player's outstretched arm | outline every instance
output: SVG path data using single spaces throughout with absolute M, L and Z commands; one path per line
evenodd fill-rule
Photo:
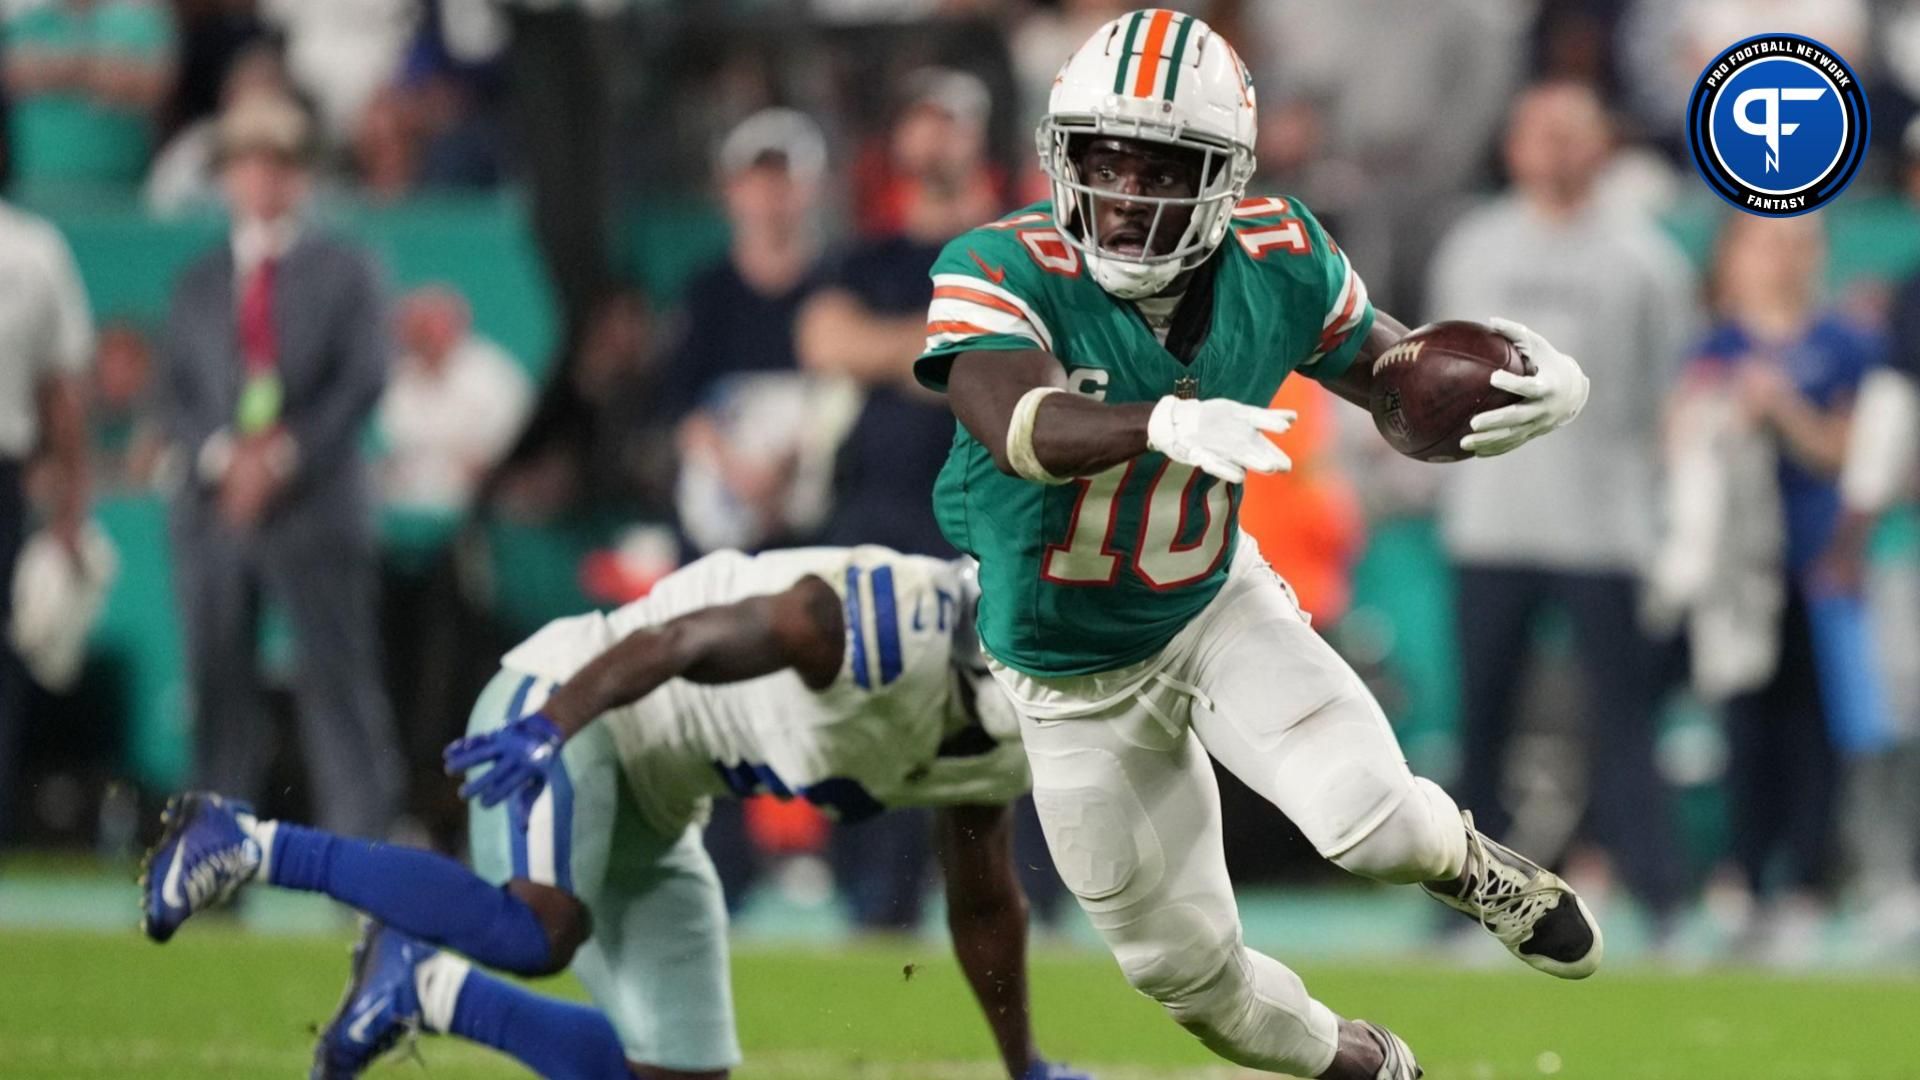
M 565 740 L 608 711 L 640 700 L 676 676 L 703 683 L 729 683 L 793 668 L 810 688 L 823 689 L 838 675 L 845 649 L 844 624 L 839 597 L 823 579 L 809 575 L 784 591 L 698 610 L 656 626 L 638 629 L 596 657 L 553 693 L 541 709 L 495 730 L 454 741 L 443 754 L 448 773 L 461 775 L 487 765 L 487 771 L 464 785 L 460 795 L 492 805 L 519 790 L 543 783 L 547 766 Z
M 1291 462 L 1266 436 L 1286 431 L 1295 417 L 1290 411 L 1258 408 L 1223 399 L 1189 400 L 1168 396 L 1153 403 L 1110 404 L 1068 392 L 1059 362 L 1047 351 L 1037 350 L 961 353 L 953 359 L 946 386 L 952 408 L 959 422 L 988 449 L 1001 472 L 1042 483 L 1061 484 L 1075 477 L 1095 474 L 1151 450 L 1230 482 L 1240 482 L 1248 471 L 1283 472 Z

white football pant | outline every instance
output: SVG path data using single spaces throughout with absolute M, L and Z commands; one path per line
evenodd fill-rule
M 1313 1078 L 1329 1068 L 1337 1047 L 1337 1020 L 1282 963 L 1245 947 L 1224 856 L 1219 800 L 1209 753 L 1288 816 L 1327 859 L 1358 875 L 1399 884 L 1456 877 L 1465 863 L 1466 838 L 1457 806 L 1440 788 L 1411 774 L 1385 716 L 1353 670 L 1311 629 L 1288 589 L 1244 535 L 1223 591 L 1154 659 L 1116 671 L 1078 677 L 1034 678 L 996 665 L 995 672 L 1018 704 L 1038 811 L 1056 867 L 1112 950 L 1128 980 L 1222 1057 L 1244 1066 Z

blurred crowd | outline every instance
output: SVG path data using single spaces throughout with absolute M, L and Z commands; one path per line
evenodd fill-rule
M 0 209 L 0 270 L 32 285 L 0 299 L 0 337 L 26 359 L 0 382 L 0 570 L 48 545 L 99 593 L 114 570 L 85 522 L 89 491 L 158 492 L 167 498 L 198 784 L 265 795 L 272 688 L 253 665 L 263 600 L 284 611 L 298 661 L 289 691 L 316 819 L 365 835 L 457 820 L 436 759 L 513 630 L 497 614 L 517 583 L 481 573 L 488 527 L 597 530 L 580 574 L 603 604 L 632 598 L 676 564 L 713 549 L 866 542 L 944 555 L 928 494 L 953 432 L 943 402 L 913 385 L 936 253 L 951 236 L 1044 196 L 1030 138 L 1056 66 L 1095 27 L 1132 5 L 1114 0 L 307 0 L 5 0 L 6 190 L 26 208 L 85 195 L 168 215 L 228 214 L 227 238 L 183 273 L 166 320 L 94 319 L 60 235 L 26 210 Z M 1703 893 L 1729 947 L 1792 964 L 1816 954 L 1825 914 L 1845 902 L 1889 940 L 1920 941 L 1920 553 L 1872 554 L 1876 527 L 1911 496 L 1913 461 L 1865 463 L 1851 422 L 1856 398 L 1920 357 L 1920 276 L 1831 291 L 1824 214 L 1776 222 L 1725 213 L 1704 263 L 1686 257 L 1662 221 L 1701 193 L 1679 146 L 1683 99 L 1708 55 L 1752 32 L 1794 30 L 1827 42 L 1869 83 L 1876 149 L 1850 199 L 1906 197 L 1905 228 L 1920 226 L 1920 3 L 1903 0 L 1215 0 L 1190 5 L 1236 43 L 1254 69 L 1261 107 L 1257 193 L 1287 192 L 1316 209 L 1385 309 L 1408 322 L 1503 315 L 1536 328 L 1587 368 L 1594 394 L 1579 423 L 1516 456 L 1439 469 L 1393 458 L 1364 416 L 1296 380 L 1281 395 L 1303 418 L 1287 439 L 1295 471 L 1249 483 L 1244 521 L 1334 642 L 1374 676 L 1390 709 L 1458 689 L 1451 787 L 1488 832 L 1561 857 L 1589 895 L 1631 897 L 1662 945 Z M 553 357 L 514 356 L 476 331 L 468 300 L 446 283 L 393 294 L 369 252 L 333 233 L 310 207 L 340 201 L 406 206 L 435 191 L 499 189 L 525 200 L 561 327 Z M 913 926 L 929 865 L 925 823 L 907 815 L 864 826 L 851 844 L 794 808 L 756 803 L 711 830 L 734 895 L 794 851 L 820 856 L 863 926 Z M 1375 543 L 1412 523 L 1435 538 L 1428 579 L 1449 589 L 1456 686 L 1397 679 L 1353 577 Z M 615 214 L 693 199 L 725 218 L 728 247 L 665 305 L 625 278 L 608 253 Z M 28 673 L 0 677 L 0 841 L 23 794 L 15 787 Z M 401 560 L 382 547 L 376 513 L 452 522 L 429 558 Z M 1678 789 L 1707 776 L 1723 794 L 1707 851 L 1683 834 Z M 1265 828 L 1232 839 L 1236 864 L 1297 875 L 1304 844 L 1276 852 Z

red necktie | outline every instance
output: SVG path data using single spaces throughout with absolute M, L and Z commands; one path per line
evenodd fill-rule
M 276 371 L 278 354 L 272 314 L 272 298 L 277 262 L 270 257 L 261 261 L 249 276 L 241 296 L 238 313 L 238 336 L 245 376 L 236 416 L 238 431 L 250 435 L 270 429 L 279 422 L 282 404 L 281 384 Z
M 238 308 L 238 327 L 242 358 L 249 378 L 271 374 L 277 362 L 277 344 L 274 333 L 272 314 L 272 295 L 276 269 L 276 259 L 268 258 L 261 261 L 248 277 Z

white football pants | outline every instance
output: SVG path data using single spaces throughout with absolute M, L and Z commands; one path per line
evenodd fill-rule
M 1390 882 L 1440 881 L 1460 873 L 1467 841 L 1456 805 L 1436 785 L 1411 775 L 1387 719 L 1355 673 L 1309 626 L 1288 589 L 1245 535 L 1223 591 L 1155 659 L 1090 677 L 1034 678 L 996 665 L 995 672 L 1019 708 L 1038 812 L 1056 867 L 1112 950 L 1128 980 L 1222 1057 L 1244 1066 L 1313 1078 L 1329 1068 L 1337 1047 L 1337 1019 L 1284 964 L 1244 946 L 1222 844 L 1220 805 L 1209 754 L 1287 815 L 1325 857 L 1359 875 Z

